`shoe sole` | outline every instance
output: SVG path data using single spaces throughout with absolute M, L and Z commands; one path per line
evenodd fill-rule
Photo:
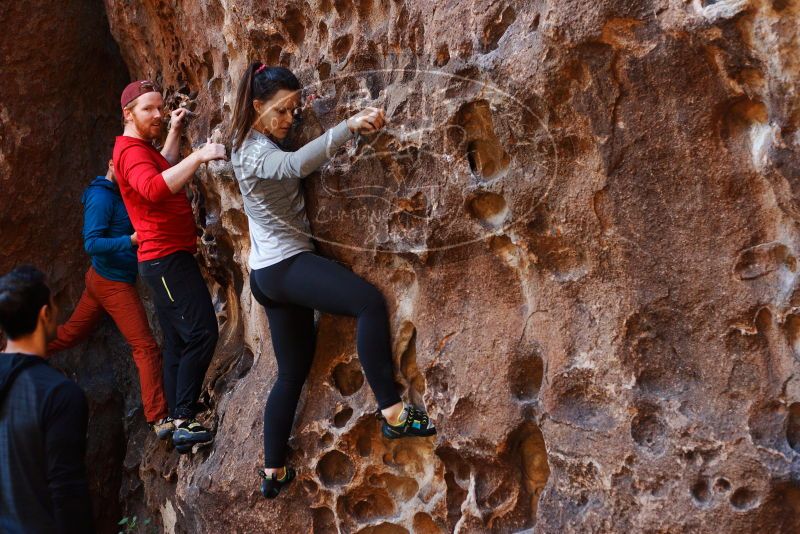
M 388 425 L 384 424 L 382 427 L 382 432 L 383 436 L 389 439 L 399 439 L 409 437 L 428 437 L 432 436 L 436 434 L 436 429 L 433 429 L 430 433 L 426 434 L 406 434 L 396 431 L 392 429 Z
M 280 484 L 277 489 L 278 491 L 273 495 L 267 495 L 266 480 L 262 480 L 261 485 L 261 491 L 262 495 L 265 499 L 272 500 L 278 497 L 282 490 L 291 483 L 293 482 L 296 477 L 296 472 L 293 471 L 291 477 L 286 481 Z
M 174 430 L 163 430 L 159 432 L 156 432 L 156 435 L 159 440 L 167 440 L 167 439 L 172 437 Z
M 173 432 L 172 440 L 173 438 L 173 442 L 176 446 L 181 445 L 186 445 L 203 444 L 208 443 L 214 440 L 214 434 L 208 433 L 205 437 L 201 438 L 197 436 L 192 435 L 186 436 L 177 436 L 177 438 Z
M 176 451 L 180 454 L 196 453 L 200 448 L 210 445 L 214 440 L 206 442 L 200 443 L 184 443 L 186 444 L 175 445 Z

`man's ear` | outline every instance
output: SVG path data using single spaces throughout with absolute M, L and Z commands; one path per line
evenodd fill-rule
M 45 304 L 40 308 L 37 319 L 38 324 L 43 325 L 47 325 L 51 320 L 52 315 L 53 311 L 51 304 Z

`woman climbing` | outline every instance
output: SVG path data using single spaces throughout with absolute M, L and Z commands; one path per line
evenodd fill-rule
M 376 288 L 342 266 L 317 254 L 311 241 L 300 181 L 319 167 L 355 134 L 371 134 L 382 128 L 385 121 L 383 110 L 367 108 L 335 126 L 295 152 L 284 150 L 281 144 L 286 138 L 301 105 L 300 83 L 289 69 L 254 62 L 248 67 L 239 84 L 231 131 L 233 148 L 231 158 L 248 217 L 251 246 L 249 260 L 251 289 L 256 300 L 265 307 L 278 366 L 278 377 L 267 399 L 264 414 L 264 438 L 265 468 L 259 470 L 262 494 L 267 498 L 276 498 L 282 487 L 295 477 L 295 470 L 285 465 L 288 440 L 301 390 L 311 366 L 315 343 L 313 310 L 357 317 L 357 350 L 366 378 L 377 400 L 382 421 L 382 433 L 389 439 L 436 434 L 435 428 L 424 411 L 401 402 L 393 378 L 389 325 L 384 298 Z

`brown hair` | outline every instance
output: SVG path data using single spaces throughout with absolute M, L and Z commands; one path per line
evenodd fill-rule
M 295 76 L 289 69 L 282 67 L 269 67 L 257 61 L 250 64 L 240 80 L 230 130 L 230 135 L 234 151 L 238 150 L 247 136 L 256 118 L 256 113 L 252 103 L 253 99 L 264 101 L 268 100 L 281 90 L 297 91 L 301 89 L 300 83 Z

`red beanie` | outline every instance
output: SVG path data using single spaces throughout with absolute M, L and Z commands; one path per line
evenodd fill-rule
M 123 91 L 121 97 L 121 106 L 123 109 L 132 101 L 140 96 L 149 92 L 160 92 L 160 90 L 154 82 L 147 80 L 138 80 L 127 85 Z

